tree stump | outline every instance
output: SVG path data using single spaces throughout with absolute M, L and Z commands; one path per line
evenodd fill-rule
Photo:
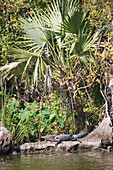
M 113 141 L 112 142 L 113 134 L 113 129 L 111 125 L 110 117 L 106 118 L 104 118 L 100 125 L 93 131 L 81 140 L 82 142 L 81 146 L 82 144 L 83 146 L 83 144 L 88 146 L 91 145 L 95 148 L 103 148 L 107 149 L 107 147 L 112 145 Z

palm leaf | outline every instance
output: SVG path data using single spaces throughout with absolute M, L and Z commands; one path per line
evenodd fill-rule
M 89 54 L 88 49 L 89 49 L 91 42 L 93 38 L 93 36 L 89 37 L 87 36 L 89 35 L 83 35 L 77 42 L 75 45 L 75 49 L 78 55 L 83 55 L 83 53 L 86 54 L 90 55 Z
M 50 38 L 50 31 L 46 29 L 45 28 L 40 18 L 40 15 L 36 16 L 34 12 L 34 16 L 30 16 L 26 19 L 22 18 L 20 18 L 21 26 L 27 38 L 28 36 L 29 40 L 30 41 L 26 41 L 30 44 L 27 45 L 32 47 L 28 49 L 30 50 L 31 52 L 32 50 L 36 52 L 39 51 L 41 51 L 42 52 L 44 48 L 47 44 Z

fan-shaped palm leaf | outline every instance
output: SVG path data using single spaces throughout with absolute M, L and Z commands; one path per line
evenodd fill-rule
M 51 34 L 49 30 L 48 29 L 44 27 L 44 23 L 41 20 L 40 15 L 36 16 L 34 12 L 33 15 L 34 16 L 30 16 L 26 19 L 22 18 L 20 18 L 21 26 L 25 34 L 25 36 L 29 38 L 29 40 L 27 40 L 28 46 L 32 46 L 29 49 L 31 52 L 33 49 L 34 53 L 38 51 L 39 53 L 39 51 L 42 52 L 46 46 L 48 42 L 51 38 Z

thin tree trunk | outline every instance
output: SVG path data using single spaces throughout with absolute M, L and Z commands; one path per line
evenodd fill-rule
M 75 121 L 74 108 L 73 97 L 71 91 L 69 89 L 69 93 L 71 101 L 71 111 L 73 119 L 75 129 L 76 131 L 76 125 L 75 124 L 76 122 Z
M 109 89 L 110 87 L 111 93 L 111 102 L 110 115 L 112 121 L 113 123 L 113 69 L 111 69 L 110 74 Z

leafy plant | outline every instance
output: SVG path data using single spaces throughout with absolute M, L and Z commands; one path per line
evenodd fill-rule
M 55 77 L 60 77 L 60 79 L 64 78 L 68 80 L 74 76 L 73 69 L 74 64 L 79 60 L 83 62 L 88 66 L 89 58 L 92 60 L 92 58 L 90 58 L 89 51 L 91 44 L 93 38 L 92 31 L 89 24 L 87 20 L 88 13 L 84 13 L 79 6 L 77 1 L 69 1 L 66 7 L 63 1 L 56 0 L 58 1 L 53 1 L 52 5 L 48 7 L 47 11 L 43 13 L 42 11 L 37 11 L 37 15 L 34 11 L 31 15 L 30 13 L 27 18 L 20 18 L 21 27 L 23 30 L 25 36 L 24 37 L 25 41 L 21 41 L 23 49 L 13 49 L 13 51 L 17 53 L 10 55 L 13 57 L 14 61 L 8 65 L 1 68 L 0 71 L 5 71 L 7 77 L 11 78 L 15 76 L 21 77 L 20 76 L 28 78 L 27 74 L 29 74 L 29 69 L 32 69 L 33 75 L 33 80 L 35 85 L 41 77 L 42 79 L 46 73 L 46 68 L 48 64 L 52 67 Z M 23 44 L 25 43 L 25 51 Z M 65 8 L 62 8 L 63 5 Z M 15 70 L 16 67 L 16 72 Z
M 7 105 L 7 106 L 4 107 L 5 111 L 5 115 L 3 116 L 5 116 L 4 123 L 6 127 L 7 128 L 8 128 L 11 133 L 15 134 L 16 128 L 17 123 L 18 125 L 18 111 L 19 103 L 15 98 L 11 98 L 13 99 L 10 99 Z
M 44 108 L 41 110 L 38 109 L 37 102 L 35 101 L 31 103 L 26 102 L 25 104 L 25 108 L 20 109 L 19 106 L 19 102 L 14 98 L 10 98 L 10 101 L 9 99 L 7 105 L 5 108 L 5 119 L 4 124 L 7 129 L 14 135 L 15 135 L 15 142 L 17 143 L 21 143 L 31 141 L 35 141 L 41 138 L 41 135 L 52 134 L 56 134 L 63 133 L 65 129 L 65 133 L 73 132 L 73 126 L 70 126 L 74 123 L 69 124 L 68 119 L 66 121 L 66 118 L 65 111 L 62 116 L 61 114 L 60 107 L 60 103 L 59 101 L 55 101 L 51 102 L 52 107 L 53 106 L 51 110 L 49 106 L 48 109 L 46 103 L 45 104 L 45 108 Z M 72 119 L 69 120 L 72 121 Z
M 94 105 L 99 108 L 102 104 L 96 101 L 103 99 L 97 97 L 98 89 L 93 86 L 93 90 L 85 88 L 82 93 L 78 91 L 84 86 L 89 87 L 89 84 L 93 83 L 93 79 L 96 79 L 100 71 L 101 63 L 103 68 L 106 66 L 102 62 L 107 59 L 108 53 L 104 53 L 102 57 L 99 52 L 98 55 L 96 53 L 98 49 L 93 43 L 95 41 L 94 36 L 95 27 L 92 27 L 97 16 L 93 15 L 96 11 L 84 12 L 79 4 L 79 1 L 70 0 L 67 2 L 56 0 L 49 5 L 45 11 L 35 9 L 33 2 L 31 10 L 28 4 L 24 9 L 24 4 L 22 4 L 24 13 L 24 17 L 19 17 L 19 23 L 17 22 L 20 12 L 16 11 L 18 6 L 17 4 L 15 9 L 10 8 L 7 3 L 5 8 L 9 10 L 9 15 L 17 17 L 15 21 L 12 17 L 10 23 L 6 21 L 8 27 L 3 31 L 7 33 L 6 37 L 4 36 L 0 42 L 4 54 L 2 59 L 3 61 L 7 50 L 7 43 L 11 42 L 10 55 L 8 53 L 8 58 L 6 57 L 6 65 L 0 68 L 0 70 L 5 78 L 12 80 L 15 76 L 17 78 L 18 82 L 27 80 L 29 87 L 31 84 L 31 90 L 36 84 L 36 92 L 38 87 L 43 93 L 44 89 L 42 84 L 46 79 L 47 67 L 50 66 L 52 73 L 49 78 L 53 79 L 54 84 L 53 88 L 58 90 L 62 94 L 57 96 L 63 96 L 67 99 L 65 100 L 56 97 L 52 101 L 49 97 L 49 104 L 45 102 L 44 109 L 40 111 L 35 102 L 31 103 L 25 103 L 23 110 L 17 107 L 17 111 L 13 111 L 14 108 L 10 111 L 17 115 L 13 118 L 18 122 L 13 132 L 16 131 L 16 137 L 18 140 L 22 139 L 29 140 L 34 137 L 40 138 L 41 134 L 52 133 L 62 133 L 66 128 L 66 133 L 73 132 L 73 128 L 76 122 L 74 119 L 77 115 L 79 117 L 77 109 L 78 105 L 82 107 L 82 101 L 85 105 L 83 110 L 85 113 L 90 115 L 88 119 L 89 123 L 97 122 L 99 109 L 95 109 L 96 113 L 93 110 L 89 103 L 90 98 L 96 103 Z M 12 40 L 15 40 L 14 36 L 9 35 L 6 30 L 9 29 L 13 21 L 18 26 L 16 44 L 16 49 Z M 108 46 L 106 42 L 105 47 L 109 48 L 109 51 L 112 51 L 112 46 Z M 88 19 L 92 16 L 94 17 L 90 24 Z M 70 109 L 66 109 L 68 102 L 70 105 Z M 109 37 L 111 41 L 111 32 Z M 95 55 L 96 61 L 95 61 L 93 53 Z M 111 57 L 112 52 L 108 55 Z M 22 11 L 20 7 L 18 11 Z M 97 99 L 93 99 L 95 95 Z M 92 44 L 94 46 L 92 51 Z M 3 44 L 6 42 L 5 47 Z M 10 12 L 14 10 L 16 12 Z M 21 32 L 19 31 L 21 26 Z M 20 76 L 22 79 L 19 80 Z M 73 124 L 72 117 L 74 121 Z M 91 1 L 92 3 L 96 2 Z M 13 27 L 11 27 L 12 31 Z M 46 92 L 47 96 L 48 92 Z

